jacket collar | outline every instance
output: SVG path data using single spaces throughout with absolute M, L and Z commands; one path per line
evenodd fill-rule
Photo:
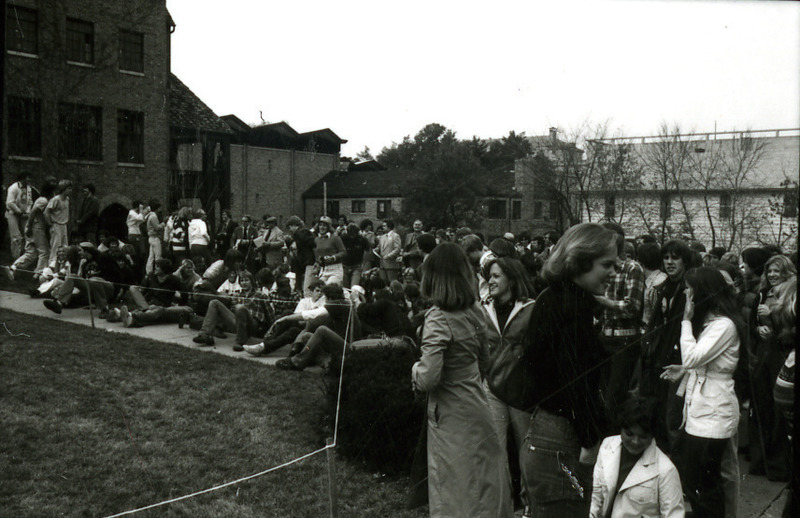
M 656 477 L 658 473 L 657 455 L 658 451 L 654 438 L 651 443 L 636 462 L 623 483 L 619 488 L 618 492 Z M 621 438 L 618 437 L 615 443 L 613 451 L 613 461 L 606 465 L 606 477 L 613 475 L 615 481 L 614 486 L 619 484 L 618 476 L 621 448 Z
M 496 330 L 502 335 L 503 331 L 517 314 L 524 308 L 535 303 L 534 299 L 517 300 L 514 305 L 507 319 L 504 329 L 500 329 L 494 304 L 494 300 L 492 298 L 488 298 L 484 303 L 486 307 L 487 313 Z

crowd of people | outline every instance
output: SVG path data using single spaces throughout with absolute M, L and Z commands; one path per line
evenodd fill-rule
M 131 203 L 124 239 L 97 228 L 95 187 L 85 184 L 78 219 L 69 221 L 71 182 L 47 179 L 34 201 L 25 174 L 8 190 L 7 210 L 14 261 L 4 269 L 11 279 L 22 269 L 34 272 L 30 294 L 55 313 L 91 304 L 102 318 L 129 327 L 168 323 L 197 330 L 194 342 L 207 347 L 228 333 L 235 334 L 234 350 L 263 356 L 291 344 L 277 368 L 295 370 L 335 360 L 346 345 L 365 337 L 408 337 L 419 345 L 420 358 L 412 370 L 412 386 L 427 397 L 427 453 L 430 512 L 432 516 L 512 516 L 515 500 L 525 507 L 525 516 L 683 516 L 688 508 L 697 516 L 736 516 L 740 477 L 737 453 L 747 451 L 751 474 L 785 482 L 791 475 L 789 429 L 794 364 L 797 258 L 771 246 L 749 247 L 738 253 L 688 240 L 672 239 L 662 243 L 647 235 L 631 239 L 620 225 L 584 223 L 540 236 L 506 234 L 489 242 L 468 228 L 427 230 L 419 219 L 402 238 L 391 220 L 354 222 L 322 216 L 309 225 L 296 215 L 279 228 L 277 218 L 242 216 L 238 225 L 225 210 L 214 233 L 203 210 L 184 207 L 166 215 L 157 200 Z M 520 345 L 524 399 L 512 400 L 490 387 L 485 377 L 501 350 Z M 511 466 L 520 466 L 520 493 L 511 495 Z

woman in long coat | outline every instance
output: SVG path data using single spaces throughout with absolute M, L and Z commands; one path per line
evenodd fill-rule
M 414 389 L 427 392 L 429 514 L 433 517 L 508 517 L 513 515 L 509 485 L 500 444 L 493 422 L 486 394 L 481 383 L 481 371 L 487 358 L 485 318 L 477 301 L 477 291 L 468 258 L 458 245 L 451 243 L 439 244 L 423 264 L 422 294 L 433 301 L 434 305 L 426 314 L 422 335 L 422 357 L 412 368 L 412 378 Z

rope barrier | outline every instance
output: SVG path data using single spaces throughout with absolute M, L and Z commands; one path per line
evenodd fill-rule
M 106 518 L 113 518 L 128 515 L 166 505 L 212 492 L 246 481 L 265 475 L 269 473 L 297 463 L 320 453 L 332 446 L 326 446 L 287 462 L 264 471 L 206 489 L 146 506 L 107 516 Z

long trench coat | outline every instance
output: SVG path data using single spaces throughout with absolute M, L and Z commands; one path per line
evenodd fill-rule
M 422 358 L 412 368 L 412 380 L 417 389 L 428 393 L 427 419 L 428 433 L 428 469 L 429 511 L 431 517 L 508 517 L 513 515 L 510 489 L 504 466 L 500 461 L 504 458 L 481 379 L 479 363 L 487 360 L 486 327 L 485 318 L 479 305 L 475 304 L 466 310 L 449 312 L 434 306 L 426 314 L 422 337 Z

